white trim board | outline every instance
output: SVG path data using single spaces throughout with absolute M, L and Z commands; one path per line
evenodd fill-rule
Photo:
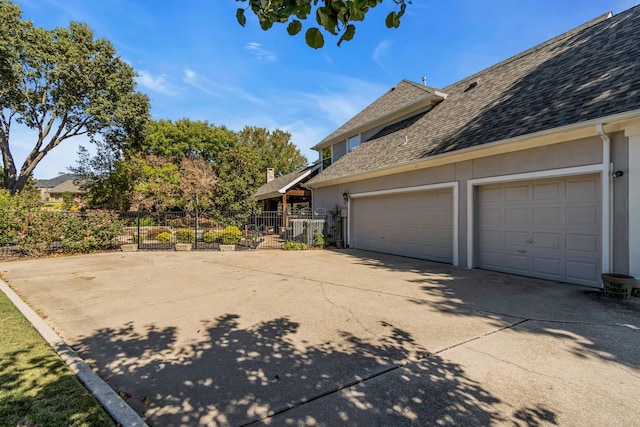
M 351 199 L 355 199 L 368 197 L 389 196 L 414 193 L 431 191 L 443 189 L 452 189 L 453 209 L 452 263 L 455 266 L 459 266 L 459 182 L 455 181 L 442 183 L 423 185 L 419 186 L 405 187 L 356 193 L 350 194 L 348 204 L 347 239 L 350 239 L 351 203 Z
M 475 220 L 474 203 L 475 187 L 488 184 L 504 183 L 560 177 L 566 177 L 593 174 L 602 174 L 604 170 L 603 164 L 598 164 L 542 171 L 473 179 L 468 180 L 467 191 L 467 268 L 475 268 L 477 264 L 474 255 Z M 601 230 L 602 236 L 601 249 L 601 261 L 603 270 L 609 265 L 610 253 L 610 249 L 609 245 L 604 245 L 602 242 L 608 242 L 610 237 L 610 218 L 602 218 Z M 609 205 L 609 199 L 605 200 L 606 191 L 601 190 L 601 202 L 603 207 Z

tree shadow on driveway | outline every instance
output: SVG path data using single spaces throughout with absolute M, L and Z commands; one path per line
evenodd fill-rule
M 104 329 L 91 336 L 84 337 L 75 348 L 86 359 L 92 361 L 103 378 L 126 399 L 128 403 L 152 425 L 160 426 L 177 425 L 224 425 L 241 426 L 255 423 L 301 425 L 424 425 L 440 424 L 487 425 L 506 421 L 497 406 L 502 402 L 465 374 L 463 367 L 427 352 L 405 331 L 389 326 L 387 334 L 373 343 L 343 332 L 341 343 L 325 342 L 317 346 L 295 339 L 300 325 L 283 316 L 248 327 L 241 327 L 239 315 L 228 314 L 203 323 L 199 339 L 189 343 L 179 343 L 176 328 L 159 329 L 150 324 L 141 332 L 132 323 L 118 329 Z M 553 423 L 556 415 L 544 408 L 527 408 L 516 409 L 518 415 L 534 421 L 540 417 Z M 414 363 L 406 363 L 408 353 L 413 355 Z
M 398 272 L 413 272 L 416 276 L 406 281 L 421 288 L 423 298 L 406 298 L 410 303 L 427 306 L 441 312 L 463 316 L 489 318 L 496 315 L 522 319 L 524 323 L 513 329 L 524 334 L 543 335 L 572 342 L 572 353 L 579 358 L 593 356 L 609 362 L 617 362 L 640 370 L 640 360 L 637 353 L 638 335 L 640 331 L 640 300 L 633 298 L 629 300 L 618 300 L 606 297 L 599 289 L 570 284 L 483 270 L 468 270 L 441 263 L 389 256 L 361 251 L 353 251 L 348 254 L 355 262 L 369 267 Z

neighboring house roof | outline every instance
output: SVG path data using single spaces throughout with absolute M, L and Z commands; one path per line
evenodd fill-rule
M 305 168 L 274 179 L 258 188 L 254 196 L 257 200 L 264 200 L 282 196 L 288 190 L 299 183 L 304 183 L 315 172 L 319 169 L 320 165 L 318 163 Z
M 35 187 L 47 189 L 48 194 L 52 194 L 68 192 L 73 193 L 82 193 L 78 182 L 81 178 L 81 175 L 69 174 L 61 174 L 56 177 L 51 179 L 45 179 L 37 180 Z
M 606 14 L 548 41 L 442 89 L 447 97 L 432 109 L 386 127 L 318 175 L 306 185 L 312 186 L 375 170 L 380 170 L 442 154 L 503 140 L 636 110 L 640 113 L 640 5 L 613 17 Z M 403 80 L 394 88 L 408 97 L 420 95 Z M 378 103 L 395 90 L 384 95 L 373 104 Z M 346 127 L 354 118 L 338 130 Z M 370 106 L 356 117 L 369 110 Z

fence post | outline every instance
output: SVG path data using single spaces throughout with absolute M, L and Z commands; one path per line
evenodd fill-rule
M 139 246 L 141 242 L 140 225 L 140 210 L 136 211 L 137 223 L 137 233 L 136 244 Z
M 196 206 L 195 213 L 195 218 L 194 243 L 194 247 L 197 251 L 198 245 L 198 233 L 199 219 L 198 210 Z

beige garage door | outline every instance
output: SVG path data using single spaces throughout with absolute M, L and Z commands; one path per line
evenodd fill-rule
M 418 193 L 412 193 L 382 197 L 361 198 L 353 199 L 352 212 L 353 239 L 351 246 L 359 249 L 452 263 L 453 219 L 453 199 L 451 189 Z
M 481 186 L 478 193 L 478 239 L 479 267 L 494 270 L 586 285 L 598 285 L 601 266 L 601 211 L 600 180 L 598 175 L 585 176 Z

